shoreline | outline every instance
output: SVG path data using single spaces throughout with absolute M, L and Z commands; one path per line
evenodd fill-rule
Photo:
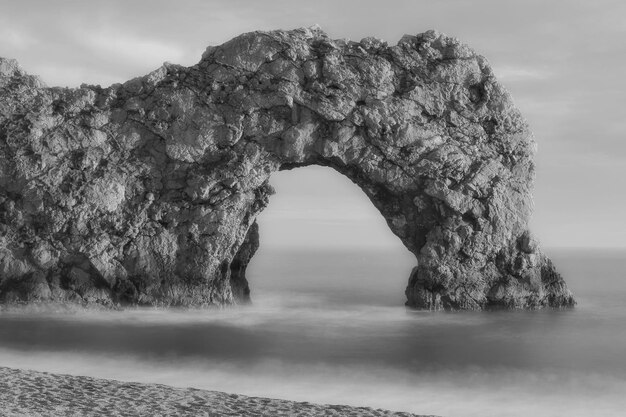
M 77 376 L 3 367 L 0 367 L 0 411 L 5 417 L 38 416 L 137 416 L 141 415 L 160 416 L 203 416 L 210 417 L 233 416 L 303 417 L 332 416 L 397 417 L 428 417 L 405 412 L 395 412 L 387 410 L 343 405 L 318 404 L 260 397 L 251 397 L 235 394 L 191 388 L 178 388 L 160 384 L 151 384 L 127 382 L 82 376 Z

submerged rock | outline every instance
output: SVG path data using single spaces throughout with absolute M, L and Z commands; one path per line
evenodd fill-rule
M 529 233 L 535 145 L 527 124 L 485 60 L 459 41 L 433 31 L 402 38 L 394 47 L 371 37 L 358 42 L 331 39 L 319 29 L 246 33 L 220 46 L 208 48 L 198 64 L 189 68 L 168 64 L 143 77 L 107 87 L 84 85 L 77 89 L 47 88 L 38 78 L 27 74 L 13 60 L 0 59 L 0 299 L 6 302 L 50 301 L 110 305 L 128 304 L 194 306 L 230 304 L 249 299 L 245 270 L 259 243 L 255 217 L 266 206 L 273 191 L 268 182 L 273 172 L 309 165 L 326 165 L 347 176 L 366 193 L 393 231 L 417 258 L 406 292 L 409 306 L 428 309 L 481 309 L 493 306 L 525 308 L 570 306 L 574 301 L 564 282 Z

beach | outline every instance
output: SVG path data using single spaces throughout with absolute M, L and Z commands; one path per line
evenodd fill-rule
M 229 416 L 300 416 L 304 417 L 318 416 L 415 417 L 415 414 L 362 407 L 353 407 L 341 405 L 324 405 L 275 399 L 254 397 L 190 388 L 177 388 L 159 384 L 144 384 L 78 376 L 74 376 L 0 367 L 0 414 L 7 417 L 28 416 L 179 416 L 204 416 L 208 417 Z

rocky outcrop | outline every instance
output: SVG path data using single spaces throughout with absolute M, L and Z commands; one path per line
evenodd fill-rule
M 78 89 L 48 88 L 37 78 L 27 74 L 12 60 L 0 59 L 0 298 L 5 302 L 59 301 L 110 305 L 129 304 L 201 306 L 232 303 L 249 298 L 244 269 L 259 243 L 255 217 L 267 205 L 272 189 L 268 182 L 273 172 L 314 164 L 332 167 L 361 187 L 417 261 L 406 291 L 408 306 L 431 309 L 481 309 L 493 306 L 524 308 L 573 305 L 574 301 L 562 279 L 528 232 L 535 146 L 528 126 L 484 58 L 457 40 L 432 31 L 402 38 L 394 47 L 371 37 L 358 42 L 329 39 L 321 30 L 313 29 L 248 33 L 206 51 L 198 64 L 189 68 L 167 63 L 149 75 L 105 88 L 85 84 Z

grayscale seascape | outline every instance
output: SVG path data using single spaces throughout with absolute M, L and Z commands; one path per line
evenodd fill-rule
M 557 310 L 445 313 L 413 312 L 402 307 L 404 280 L 412 258 L 400 252 L 274 251 L 261 249 L 250 269 L 254 303 L 246 307 L 209 312 L 143 310 L 119 312 L 93 312 L 52 316 L 39 314 L 3 314 L 0 318 L 0 366 L 208 389 L 249 395 L 324 403 L 338 403 L 448 416 L 622 416 L 626 405 L 626 363 L 623 359 L 626 342 L 626 287 L 622 276 L 626 265 L 626 251 L 548 251 L 568 277 L 579 303 L 575 309 Z
M 626 417 L 626 121 L 626 1 L 373 0 L 209 0 L 94 0 L 86 1 L 0 0 L 0 417 L 131 417 L 135 416 L 260 417 Z

